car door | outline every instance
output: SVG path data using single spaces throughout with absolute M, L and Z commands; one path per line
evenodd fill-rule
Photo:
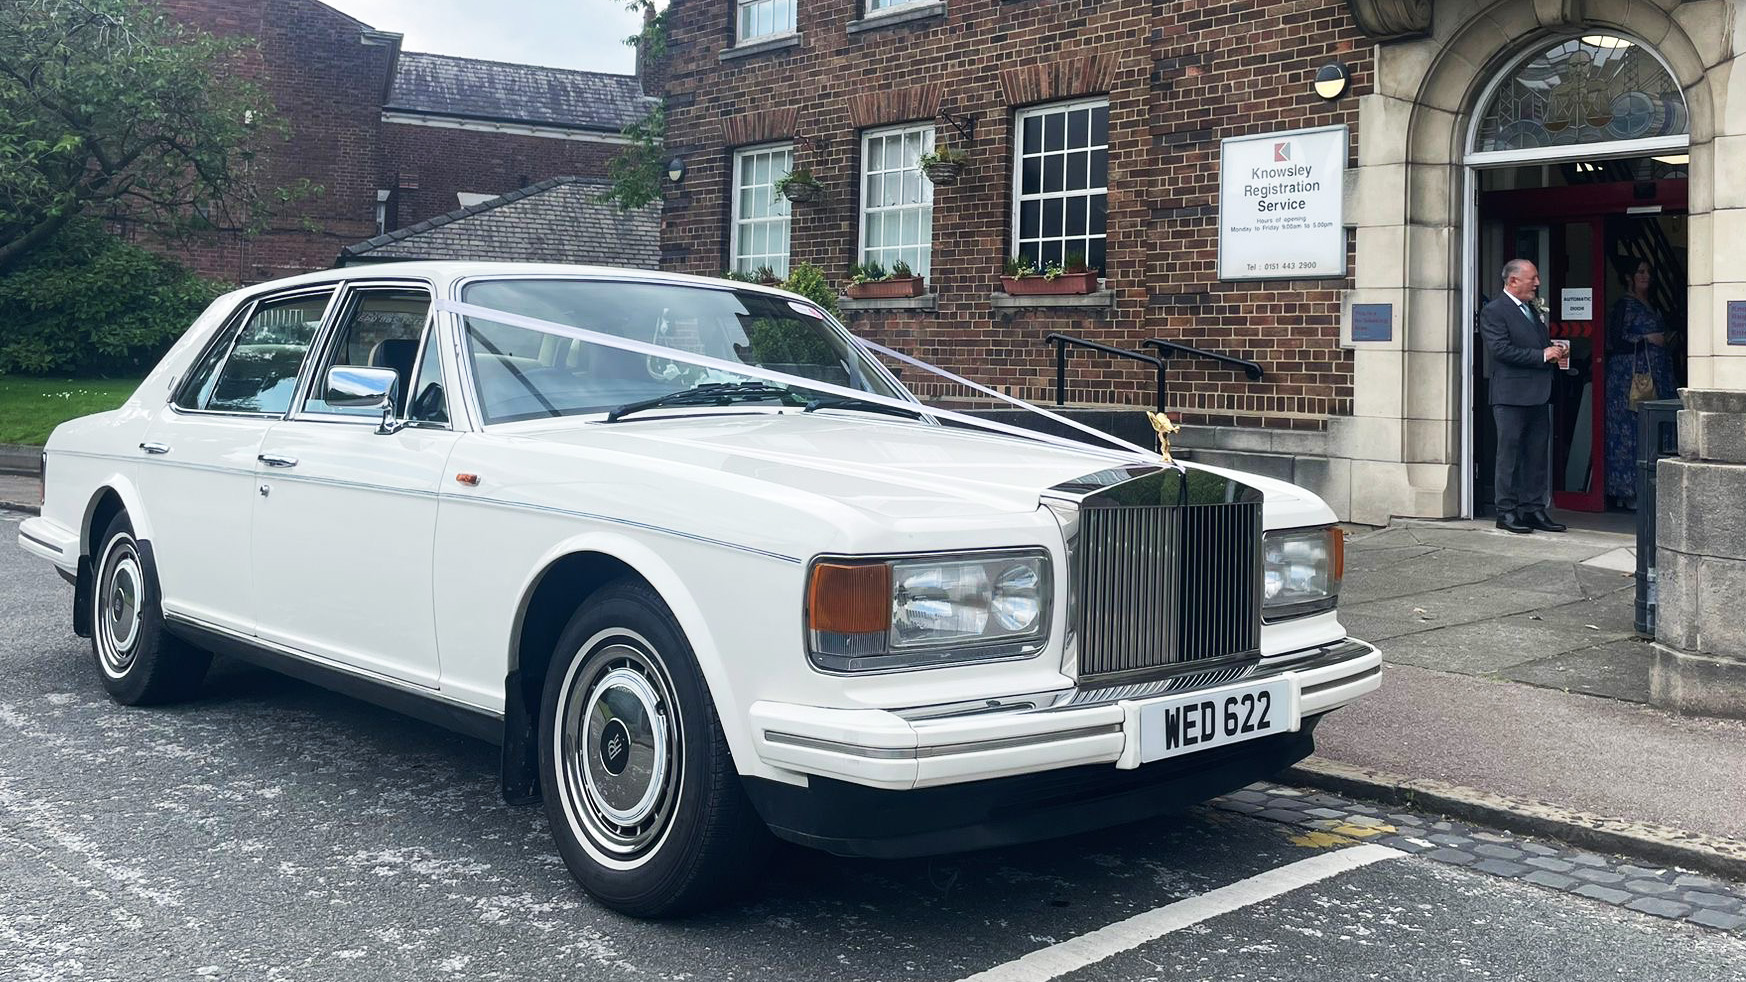
M 439 483 L 457 435 L 448 422 L 440 337 L 430 313 L 430 288 L 406 283 L 373 283 L 349 286 L 304 385 L 296 411 L 268 431 L 259 449 L 259 494 L 253 517 L 253 573 L 261 601 L 257 629 L 261 638 L 366 672 L 434 688 L 439 674 L 431 573 Z M 405 426 L 385 434 L 380 411 L 329 406 L 323 398 L 329 369 L 345 365 L 393 368 L 401 377 L 393 420 Z
M 142 461 L 137 480 L 152 522 L 151 545 L 165 611 L 245 636 L 254 633 L 255 593 L 249 553 L 251 515 L 257 496 L 255 474 L 260 442 L 289 409 L 300 369 L 336 289 L 330 285 L 258 298 L 244 304 L 193 365 L 169 402 L 160 408 L 138 449 Z

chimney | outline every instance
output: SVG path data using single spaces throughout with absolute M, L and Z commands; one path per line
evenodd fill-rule
M 638 44 L 636 49 L 635 72 L 642 94 L 647 97 L 659 98 L 663 96 L 666 80 L 664 68 L 665 56 L 656 59 L 647 55 L 642 44 Z M 645 32 L 656 19 L 657 13 L 652 2 L 643 5 L 643 24 Z

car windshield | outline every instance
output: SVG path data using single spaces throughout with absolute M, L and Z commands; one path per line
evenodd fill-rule
M 806 304 L 751 290 L 597 280 L 519 279 L 476 281 L 464 289 L 463 302 L 892 397 L 904 398 L 850 341 Z M 616 348 L 551 332 L 508 325 L 469 315 L 465 321 L 465 335 L 486 423 L 497 423 L 545 417 L 595 413 L 705 385 L 754 381 L 752 377 Z

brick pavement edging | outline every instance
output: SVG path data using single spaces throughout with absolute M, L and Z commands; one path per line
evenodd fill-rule
M 1746 881 L 1746 841 L 1699 834 L 1646 823 L 1610 818 L 1427 779 L 1412 778 L 1311 757 L 1281 775 L 1281 780 L 1322 788 L 1346 795 L 1415 807 L 1522 833 L 1547 837 L 1572 844 Z
M 1495 830 L 1408 809 L 1397 812 L 1391 806 L 1350 800 L 1334 793 L 1261 782 L 1212 800 L 1210 806 L 1304 830 L 1290 841 L 1311 848 L 1342 848 L 1360 841 L 1383 845 L 1435 863 L 1461 867 L 1665 919 L 1746 935 L 1746 884 L 1731 883 L 1671 866 L 1662 868 L 1635 865 L 1564 843 Z

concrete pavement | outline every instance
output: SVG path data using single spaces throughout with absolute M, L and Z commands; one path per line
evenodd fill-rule
M 1541 832 L 1560 824 L 1568 840 L 1632 851 L 1665 861 L 1679 860 L 1737 874 L 1746 869 L 1746 722 L 1674 715 L 1648 706 L 1651 648 L 1632 634 L 1634 542 L 1627 536 L 1589 532 L 1515 536 L 1476 522 L 1405 523 L 1350 539 L 1341 615 L 1350 632 L 1380 645 L 1388 665 L 1382 690 L 1335 714 L 1318 731 L 1318 756 L 1295 778 L 1390 799 L 1447 797 L 1452 811 Z

